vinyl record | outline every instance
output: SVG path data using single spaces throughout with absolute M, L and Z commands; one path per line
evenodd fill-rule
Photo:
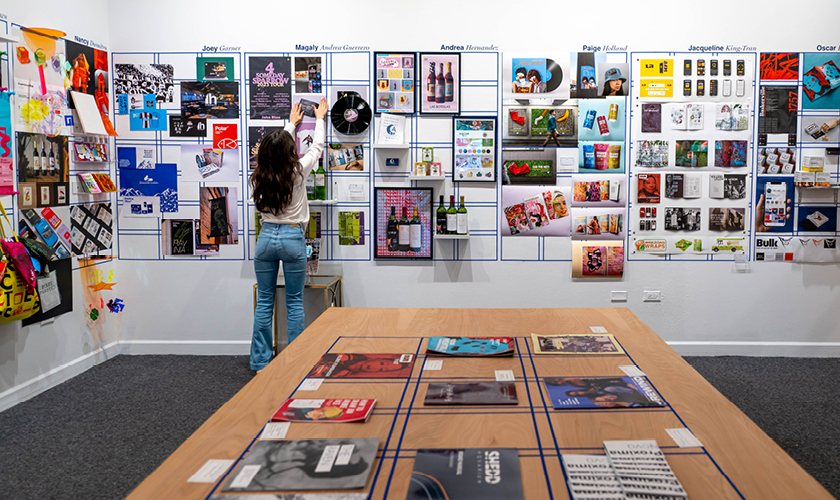
M 330 114 L 333 127 L 341 134 L 350 135 L 356 135 L 364 133 L 370 125 L 372 118 L 372 112 L 367 102 L 356 92 L 349 92 L 337 100 L 333 106 Z
M 561 84 L 563 80 L 563 73 L 562 69 L 559 64 L 551 59 L 546 59 L 546 68 L 550 75 L 551 75 L 550 79 L 546 82 L 546 91 L 551 92 L 557 89 Z

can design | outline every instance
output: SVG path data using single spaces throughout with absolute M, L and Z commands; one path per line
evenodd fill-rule
M 590 130 L 593 128 L 596 115 L 596 112 L 593 108 L 593 110 L 589 110 L 586 115 L 583 127 Z
M 597 118 L 600 133 L 602 136 L 609 135 L 610 131 L 607 122 L 606 118 L 603 116 L 599 116 L 598 119 Z
M 608 117 L 608 121 L 611 122 L 615 122 L 617 121 L 618 113 L 618 105 L 614 103 L 610 105 Z

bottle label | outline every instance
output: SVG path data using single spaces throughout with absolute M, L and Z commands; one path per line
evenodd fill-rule
M 445 213 L 437 214 L 436 225 L 436 232 L 439 234 L 443 233 L 447 231 L 447 218 Z
M 468 222 L 467 213 L 458 213 L 457 216 L 457 234 L 467 234 L 468 230 L 467 226 Z
M 314 183 L 315 181 L 315 186 L 316 186 L 320 187 L 325 186 L 325 174 L 317 174 L 316 172 Z
M 449 101 L 453 96 L 453 83 L 449 82 L 448 81 L 445 85 L 445 97 L 447 97 Z
M 445 85 L 437 85 L 436 88 L 436 95 L 435 93 L 436 98 L 444 98 L 445 96 Z
M 457 214 L 447 214 L 447 231 L 454 232 L 458 231 L 457 230 Z
M 428 97 L 435 97 L 435 83 L 430 82 L 428 85 L 428 89 L 427 94 Z
M 410 247 L 413 249 L 417 249 L 421 248 L 422 228 L 421 224 L 411 224 L 410 229 Z
M 315 186 L 315 176 L 313 175 L 309 175 L 306 180 L 306 184 L 305 185 L 307 194 L 314 194 Z
M 410 244 L 410 229 L 409 224 L 401 224 L 399 227 L 399 244 L 402 246 L 406 246 Z

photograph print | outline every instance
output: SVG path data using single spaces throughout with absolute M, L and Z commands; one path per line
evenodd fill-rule
M 420 114 L 459 114 L 461 109 L 460 74 L 461 66 L 460 53 L 420 53 L 419 60 L 419 71 L 420 81 L 423 89 L 420 93 Z
M 232 119 L 239 118 L 239 82 L 181 82 L 181 89 L 180 93 L 182 114 L 183 118 L 192 118 L 196 117 L 207 118 L 225 118 Z
M 135 95 L 155 94 L 157 102 L 170 103 L 174 102 L 175 91 L 173 78 L 175 73 L 172 65 L 156 64 L 114 64 L 115 72 L 114 86 L 116 95 L 124 94 Z

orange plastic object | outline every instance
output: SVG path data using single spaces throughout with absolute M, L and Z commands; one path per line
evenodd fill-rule
M 30 64 L 29 52 L 26 48 L 22 46 L 18 46 L 16 52 L 18 61 L 22 64 Z

